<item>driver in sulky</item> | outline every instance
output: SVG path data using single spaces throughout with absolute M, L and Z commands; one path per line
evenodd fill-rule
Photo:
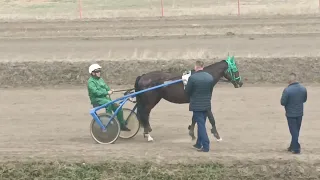
M 101 77 L 101 66 L 98 64 L 91 64 L 89 68 L 90 77 L 87 82 L 88 95 L 90 100 L 93 107 L 96 107 L 107 103 L 112 101 L 110 97 L 114 90 L 109 88 L 109 87 Z M 131 131 L 126 125 L 125 121 L 123 117 L 123 112 L 122 107 L 117 114 L 117 118 L 120 124 L 120 127 L 121 131 Z M 112 114 L 112 110 L 114 113 L 119 106 L 119 104 L 115 103 L 107 107 L 106 108 L 106 112 Z

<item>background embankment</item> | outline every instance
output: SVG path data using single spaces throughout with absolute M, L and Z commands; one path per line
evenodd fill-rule
M 84 85 L 89 77 L 88 70 L 89 62 L 66 62 L 53 61 L 49 62 L 4 62 L 0 63 L 0 68 L 1 72 L 0 81 L 2 87 L 26 87 L 68 85 Z M 268 58 L 236 58 L 240 73 L 245 83 L 281 83 L 286 82 L 287 74 L 294 72 L 298 74 L 301 81 L 307 83 L 320 83 L 320 78 L 319 73 L 320 65 L 318 57 L 300 57 Z M 133 85 L 137 76 L 150 71 L 160 70 L 177 73 L 178 76 L 184 71 L 193 68 L 193 65 L 196 60 L 149 60 L 140 61 L 136 60 L 122 61 L 97 61 L 103 68 L 103 76 L 108 83 L 120 85 Z M 205 59 L 204 61 L 207 65 L 219 61 L 218 59 Z

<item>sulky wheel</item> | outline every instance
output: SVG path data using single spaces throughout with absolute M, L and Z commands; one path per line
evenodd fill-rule
M 132 131 L 121 131 L 119 137 L 123 139 L 129 139 L 133 137 L 139 132 L 140 128 L 140 121 L 139 121 L 136 113 L 132 110 L 127 108 L 123 108 L 123 112 L 124 120 L 126 121 L 127 125 L 127 127 Z
M 118 138 L 120 133 L 120 125 L 115 116 L 112 121 L 108 124 L 110 118 L 111 118 L 111 115 L 106 113 L 100 113 L 102 114 L 98 114 L 98 116 L 102 123 L 104 125 L 109 124 L 108 125 L 106 128 L 105 132 L 103 131 L 97 122 L 93 119 L 92 120 L 90 127 L 90 132 L 92 137 L 97 143 L 102 144 L 111 144 L 115 142 Z

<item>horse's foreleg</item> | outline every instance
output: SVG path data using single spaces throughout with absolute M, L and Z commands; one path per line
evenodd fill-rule
M 217 140 L 218 141 L 222 141 L 222 139 L 219 134 L 216 128 L 215 121 L 214 117 L 211 110 L 208 110 L 207 114 L 208 116 L 209 122 L 211 123 L 212 127 L 211 132 Z
M 195 140 L 196 138 L 194 134 L 195 121 L 194 121 L 192 117 L 192 121 L 191 125 L 188 126 L 189 132 L 190 137 L 191 135 L 192 140 Z

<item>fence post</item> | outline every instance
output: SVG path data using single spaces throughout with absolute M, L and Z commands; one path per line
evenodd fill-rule
M 238 16 L 240 16 L 240 0 L 238 0 Z M 319 0 L 319 1 L 320 1 L 320 0 Z
M 163 4 L 163 0 L 161 0 L 161 12 L 162 18 L 164 15 L 164 11 Z
M 82 0 L 78 0 L 79 16 L 81 20 L 82 18 Z

